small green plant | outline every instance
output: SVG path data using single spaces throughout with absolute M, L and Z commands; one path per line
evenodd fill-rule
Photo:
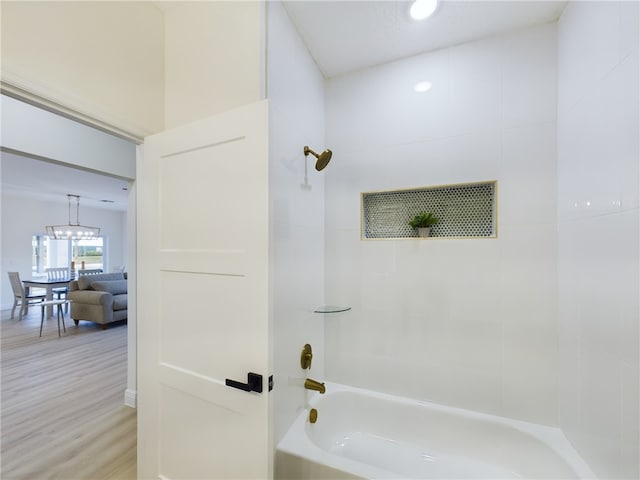
M 414 228 L 423 228 L 430 227 L 439 221 L 431 212 L 425 212 L 423 211 L 414 217 L 409 223 L 410 226 Z

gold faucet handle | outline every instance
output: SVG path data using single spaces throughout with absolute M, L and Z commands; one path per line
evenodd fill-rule
M 313 424 L 316 423 L 318 416 L 318 414 L 317 409 L 313 408 L 312 408 L 309 413 L 309 422 Z
M 300 359 L 301 369 L 310 369 L 313 357 L 312 348 L 310 344 L 305 344 L 302 350 Z

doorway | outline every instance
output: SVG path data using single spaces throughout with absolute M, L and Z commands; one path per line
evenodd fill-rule
M 136 197 L 135 168 L 139 148 L 135 142 L 76 121 L 4 94 L 0 97 L 2 110 L 2 134 L 0 147 L 2 170 L 0 190 L 3 196 L 8 195 L 21 200 L 15 203 L 23 211 L 11 225 L 2 229 L 2 269 L 0 280 L 1 301 L 3 308 L 12 296 L 6 272 L 10 270 L 20 271 L 26 274 L 31 272 L 31 247 L 28 243 L 33 234 L 44 233 L 44 226 L 60 220 L 65 223 L 68 217 L 67 194 L 76 194 L 81 196 L 80 216 L 85 208 L 93 208 L 94 212 L 121 211 L 120 220 L 112 221 L 111 231 L 116 233 L 109 235 L 110 263 L 107 268 L 126 265 L 129 281 L 128 347 L 127 386 L 124 395 L 124 403 L 135 408 L 137 387 L 136 356 Z M 17 226 L 41 216 L 44 204 L 51 217 L 39 218 L 26 235 L 26 255 L 19 255 L 12 251 L 19 242 L 13 234 Z M 3 203 L 3 225 L 11 214 Z M 38 125 L 38 135 L 28 135 L 34 125 Z M 30 213 L 26 213 L 27 206 L 31 208 Z

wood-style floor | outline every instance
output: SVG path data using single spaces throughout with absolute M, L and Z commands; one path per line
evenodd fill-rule
M 126 370 L 127 326 L 120 323 L 113 324 L 103 331 L 100 326 L 89 322 L 81 322 L 78 327 L 66 316 L 67 331 L 59 339 L 55 319 L 45 320 L 42 338 L 39 337 L 40 309 L 32 308 L 23 320 L 10 319 L 10 310 L 1 311 L 0 332 L 1 336 L 0 445 L 0 477 L 4 480 L 29 480 L 52 479 L 75 480 L 127 480 L 136 478 L 136 410 L 125 406 L 123 402 L 126 385 Z

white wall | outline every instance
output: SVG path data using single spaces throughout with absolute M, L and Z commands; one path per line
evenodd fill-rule
M 2 80 L 54 103 L 115 127 L 138 138 L 259 100 L 264 97 L 264 3 L 255 1 L 241 2 L 16 2 L 2 2 Z
M 280 2 L 268 2 L 268 97 L 270 104 L 270 186 L 271 284 L 274 366 L 275 444 L 279 441 L 303 405 L 308 394 L 302 387 L 304 374 L 320 381 L 324 381 L 324 327 L 322 315 L 312 313 L 314 309 L 324 303 L 324 172 L 317 172 L 313 167 L 315 158 L 308 159 L 310 191 L 300 187 L 304 180 L 304 162 L 303 147 L 307 145 L 321 152 L 325 147 L 324 122 L 324 85 L 322 77 L 290 21 Z M 305 343 L 312 344 L 315 356 L 310 372 L 300 368 L 300 353 Z
M 3 148 L 21 152 L 37 158 L 41 157 L 89 170 L 130 179 L 135 179 L 136 145 L 132 142 L 101 131 L 7 96 L 1 94 L 0 103 L 2 134 L 0 142 Z
M 639 271 L 639 105 L 638 2 L 571 2 L 560 19 L 558 29 L 559 88 L 558 93 L 558 239 L 560 350 L 560 423 L 567 436 L 600 478 L 640 478 L 639 316 L 638 294 L 640 290 Z
M 264 21 L 264 4 L 256 1 L 214 1 L 210 2 L 183 2 L 159 3 L 165 11 L 166 41 L 165 46 L 165 122 L 168 129 L 262 99 L 264 95 L 263 87 Z
M 0 304 L 2 309 L 10 308 L 13 303 L 13 295 L 8 279 L 7 271 L 18 271 L 23 279 L 31 278 L 31 264 L 32 260 L 31 239 L 34 234 L 45 234 L 45 225 L 60 223 L 66 223 L 68 219 L 67 204 L 61 203 L 43 202 L 19 195 L 13 195 L 2 191 L 1 200 L 1 213 L 2 225 L 0 279 Z M 108 264 L 104 267 L 109 271 L 112 265 L 121 265 L 126 264 L 126 244 L 124 240 L 126 236 L 126 213 L 101 209 L 82 207 L 82 214 L 88 223 L 101 228 L 101 235 L 105 237 L 108 243 Z
M 556 218 L 556 26 L 552 24 L 467 44 L 353 73 L 327 81 L 327 144 L 335 153 L 326 175 L 326 296 L 330 303 L 351 305 L 354 310 L 326 320 L 326 378 L 363 387 L 553 425 L 557 424 Z M 360 192 L 498 179 L 498 239 L 454 239 L 361 241 L 360 236 Z M 412 91 L 415 83 L 422 80 L 433 82 L 432 90 L 421 94 Z
M 151 2 L 10 2 L 2 1 L 2 79 L 29 91 L 142 137 L 163 130 L 164 110 L 164 21 L 162 12 Z

